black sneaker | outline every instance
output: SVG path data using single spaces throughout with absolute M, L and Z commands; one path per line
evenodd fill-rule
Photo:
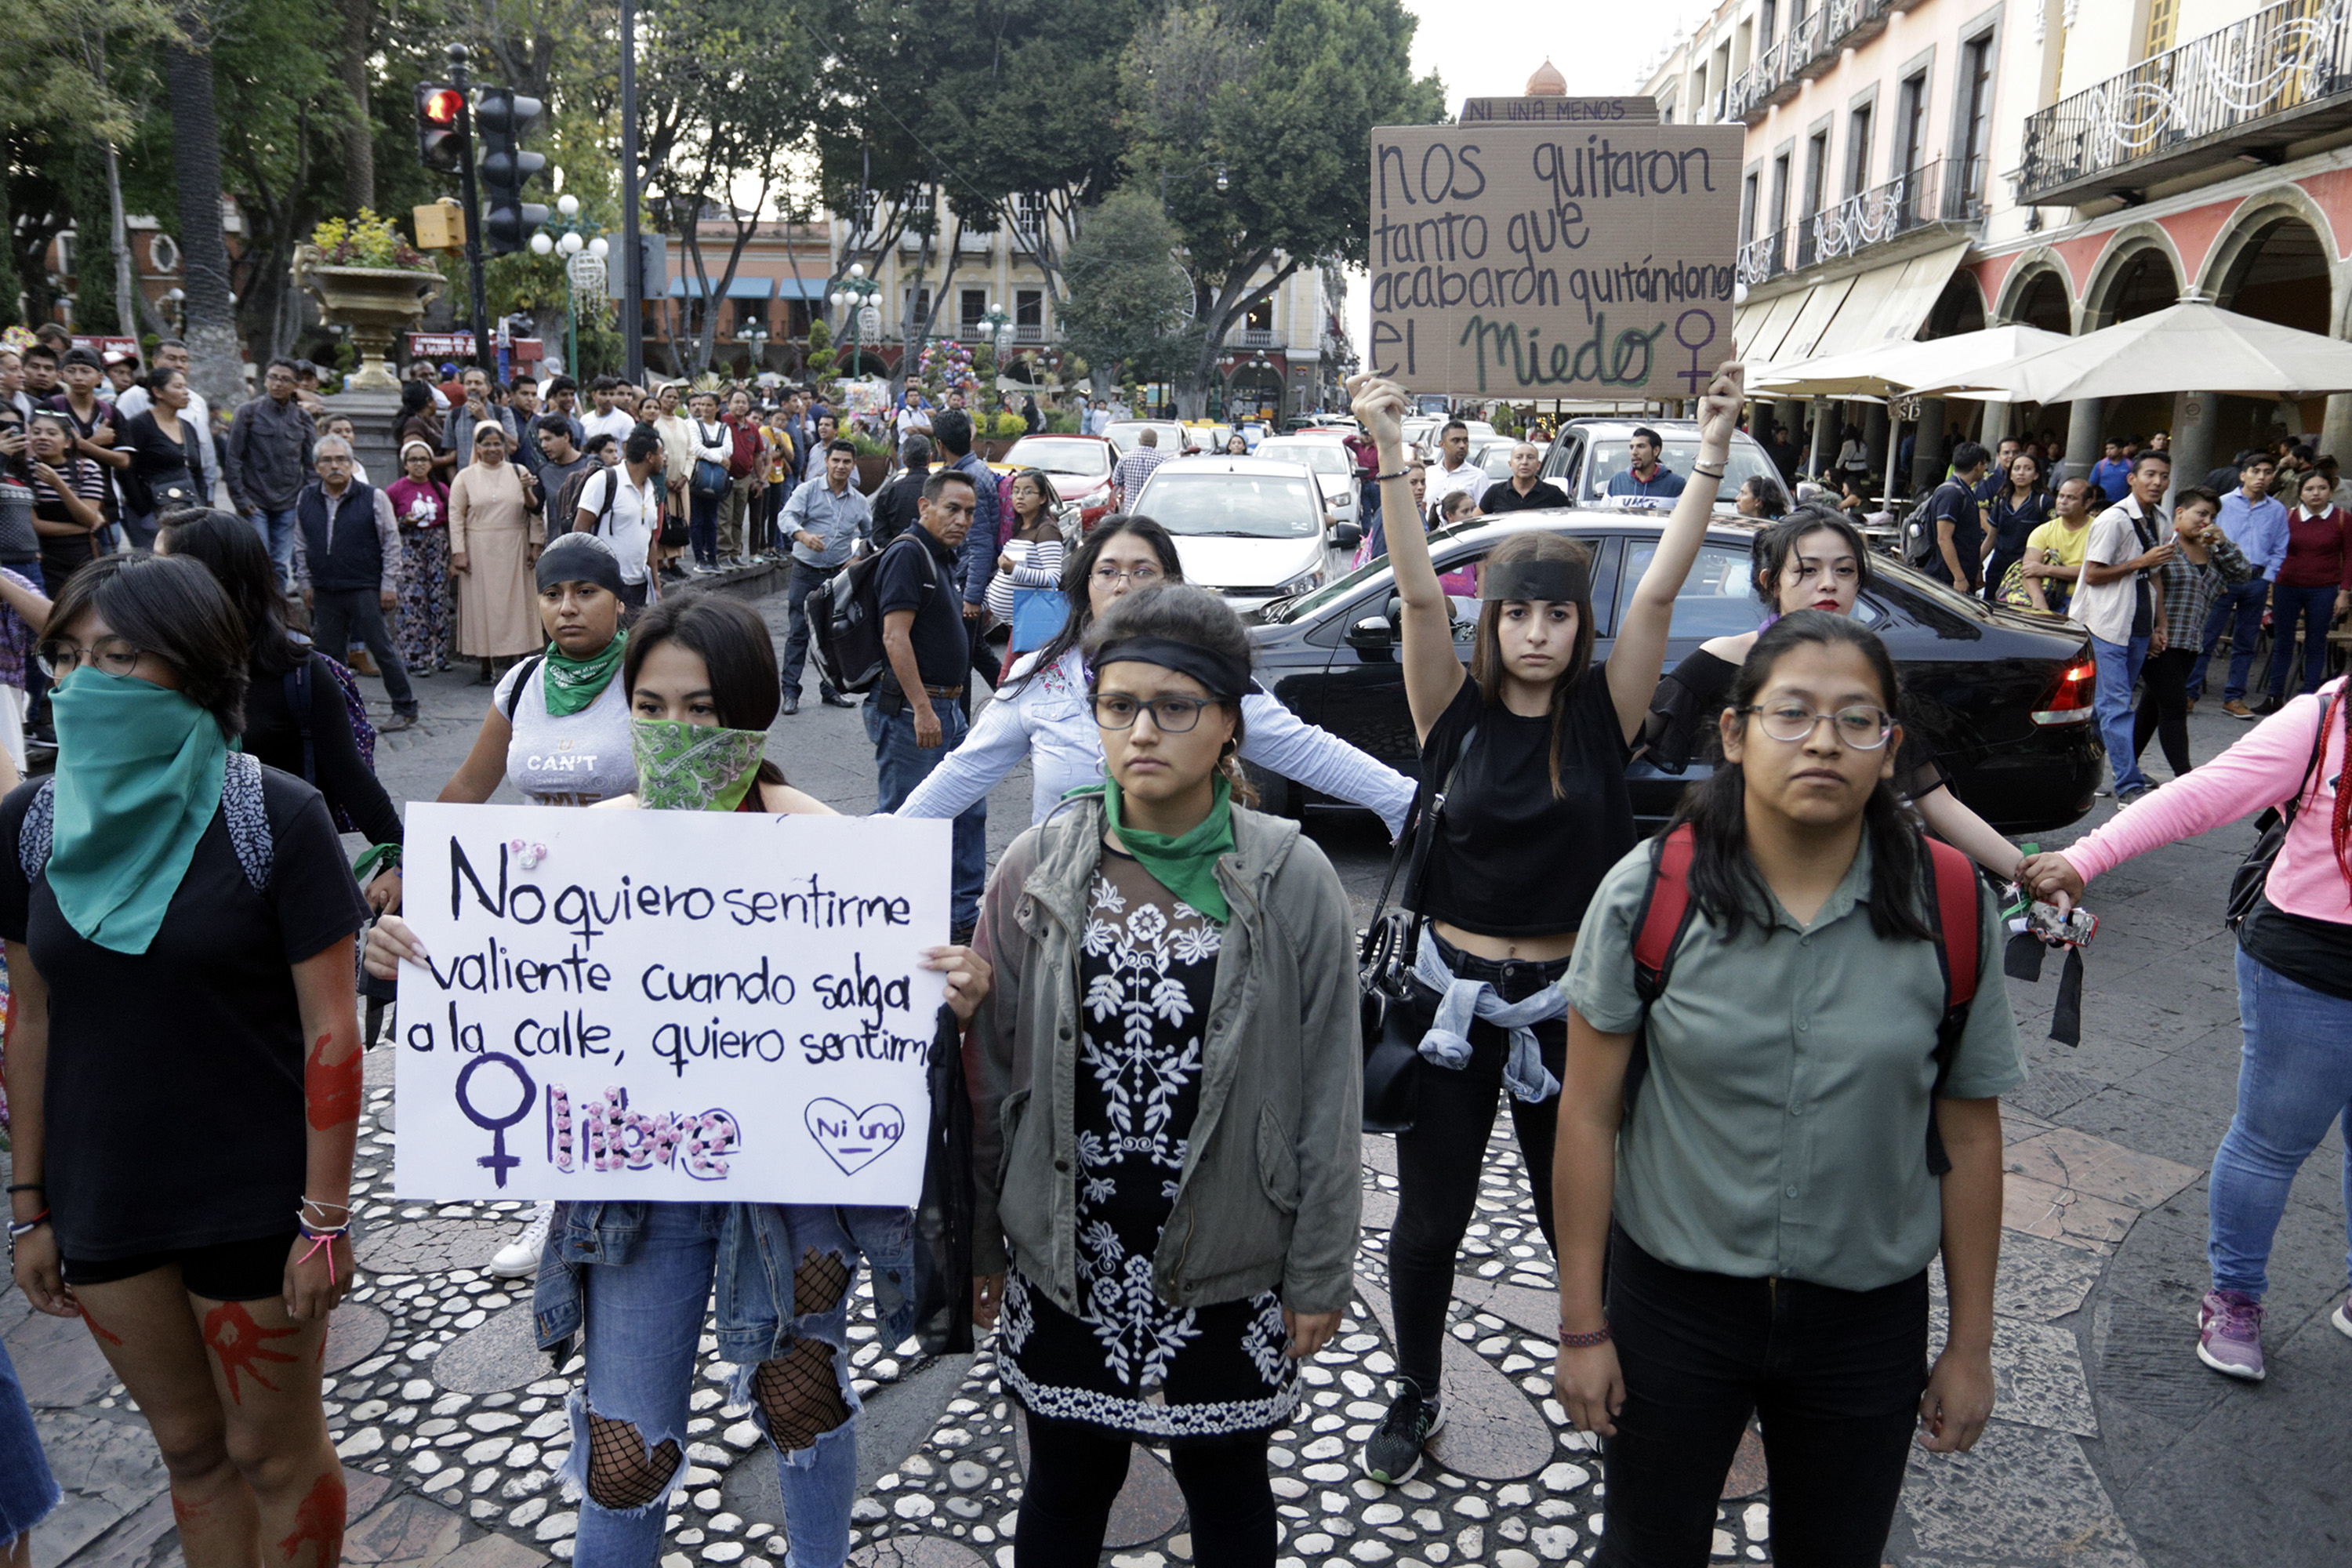
M 780 706 L 780 710 L 782 716 L 795 716 L 799 710 L 800 696 L 797 690 L 787 690 L 782 695 Z
M 1423 1462 L 1424 1446 L 1445 1424 L 1442 1403 L 1426 1402 L 1417 1385 L 1409 1379 L 1398 1379 L 1399 1392 L 1386 1415 L 1360 1455 L 1360 1466 L 1370 1479 L 1390 1486 L 1401 1485 L 1415 1474 Z
M 2285 705 L 2284 700 L 2276 695 L 2266 699 L 2252 710 L 2256 717 L 2268 717 L 2282 711 Z

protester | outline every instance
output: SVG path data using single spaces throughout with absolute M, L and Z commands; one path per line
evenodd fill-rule
M 1147 518 L 1115 515 L 1104 519 L 1070 555 L 1060 577 L 1067 617 L 1040 650 L 1014 660 L 995 696 L 974 721 L 971 734 L 929 773 L 897 809 L 899 816 L 950 817 L 982 801 L 1003 778 L 1025 759 L 1033 773 L 1033 824 L 1042 824 L 1068 792 L 1099 784 L 1105 765 L 1101 737 L 1083 700 L 1086 677 L 1081 649 L 1090 626 L 1129 592 L 1183 580 L 1176 543 L 1161 526 Z M 1402 830 L 1412 801 L 1413 782 L 1320 728 L 1311 726 L 1262 688 L 1253 685 L 1241 697 L 1241 759 L 1321 793 L 1378 812 L 1392 832 Z
M 1985 448 L 1972 441 L 1961 441 L 1953 451 L 1952 476 L 1938 486 L 1927 502 L 1922 524 L 1934 534 L 1934 547 L 1920 569 L 1927 575 L 1964 594 L 1978 595 L 1983 591 L 1985 549 L 1984 506 L 1974 492 L 1990 467 Z
M 2158 584 L 2163 597 L 2163 626 L 2187 637 L 2206 624 L 2211 605 L 2231 586 L 2255 577 L 2255 568 L 2214 523 L 2221 498 L 2200 486 L 2176 491 L 2173 518 L 2175 553 L 2158 568 Z M 2200 656 L 2196 644 L 2176 644 L 2159 631 L 2144 665 L 2142 694 L 2135 714 L 2133 741 L 2136 757 L 2152 734 L 2159 736 L 2175 780 L 2192 767 L 2186 721 L 2193 704 L 2187 693 L 2187 680 Z
M 449 563 L 447 489 L 432 477 L 433 448 L 423 440 L 410 440 L 402 449 L 403 474 L 385 491 L 398 521 L 403 553 L 395 639 L 403 665 L 412 677 L 427 677 L 449 668 L 455 628 Z
M 1467 426 L 1462 420 L 1449 420 L 1439 431 L 1440 461 L 1427 479 L 1425 505 L 1431 508 L 1442 506 L 1447 495 L 1458 489 L 1467 490 L 1475 500 L 1481 496 L 1492 481 L 1481 467 L 1469 461 Z M 1384 486 L 1382 510 L 1387 511 Z
M 2297 692 L 2315 691 L 2325 675 L 2327 631 L 2332 619 L 2352 609 L 2352 515 L 2334 506 L 2332 486 L 2325 474 L 2314 468 L 2305 469 L 2297 489 L 2298 504 L 2289 512 L 2287 549 L 2272 585 L 2272 642 L 2267 700 L 2256 712 L 2266 716 L 2281 710 L 2287 694 L 2299 622 L 2303 650 L 2303 667 Z
M 458 589 L 458 653 L 481 660 L 481 682 L 494 679 L 494 660 L 499 668 L 541 646 L 531 604 L 532 563 L 545 538 L 543 519 L 526 512 L 523 486 L 513 465 L 507 462 L 504 432 L 485 425 L 475 433 L 475 461 L 460 472 L 449 493 L 449 545 Z
M 192 559 L 205 568 L 226 596 L 238 623 L 247 657 L 240 748 L 247 753 L 317 788 L 332 814 L 374 844 L 400 845 L 404 839 L 402 818 L 364 757 L 332 655 L 287 627 L 284 596 L 275 590 L 275 570 L 257 534 L 228 513 L 210 510 L 166 514 L 157 542 L 160 553 Z M 397 871 L 368 888 L 371 901 L 396 900 Z
M 2352 1097 L 2352 717 L 2341 676 L 2313 694 L 2297 696 L 2214 759 L 2061 851 L 2036 857 L 2026 868 L 2035 894 L 2066 908 L 2098 877 L 2156 848 L 2225 826 L 2260 810 L 2299 803 L 2250 913 L 2237 927 L 2236 974 L 2243 1038 L 2235 1114 L 2211 1163 L 2208 1252 L 2212 1281 L 2200 1306 L 2199 1359 L 2224 1374 L 2259 1382 L 2266 1373 L 2262 1334 L 2271 1247 L 2297 1174 Z M 2352 1297 L 2329 1314 L 2336 1331 L 2352 1336 Z
M 1987 479 L 1996 486 L 1984 501 L 1989 554 L 1981 575 L 1987 602 L 2000 603 L 2011 569 L 2024 560 L 2032 535 L 2053 516 L 2053 500 L 2043 485 L 2043 471 L 2040 460 L 2018 449 L 2013 439 L 2000 444 L 2009 456 Z
M 1138 434 L 1138 445 L 1122 456 L 1115 466 L 1111 482 L 1115 510 L 1124 512 L 1133 512 L 1148 477 L 1171 456 L 1159 450 L 1159 432 L 1156 427 L 1147 426 Z
M 1605 870 L 1635 843 L 1625 768 L 1661 672 L 1675 599 L 1704 539 L 1742 396 L 1744 370 L 1727 363 L 1700 403 L 1698 459 L 1638 584 L 1622 597 L 1612 657 L 1594 668 L 1591 554 L 1583 544 L 1538 531 L 1507 538 L 1485 560 L 1470 671 L 1456 654 L 1453 608 L 1419 531 L 1404 529 L 1388 540 L 1403 619 L 1400 658 L 1424 774 L 1445 793 L 1412 912 L 1427 924 L 1415 973 L 1414 998 L 1430 1017 L 1412 1129 L 1397 1136 L 1399 1208 L 1388 1254 L 1397 1342 L 1397 1394 L 1359 1460 L 1371 1480 L 1398 1486 L 1418 1471 L 1425 1441 L 1444 1423 L 1439 1363 L 1460 1243 L 1474 1207 L 1497 1094 L 1507 1086 L 1515 1133 L 1533 1185 L 1538 1226 L 1553 1240 L 1550 1168 L 1566 1005 L 1557 989 L 1587 902 Z M 1402 512 L 1410 505 L 1402 425 L 1408 400 L 1395 383 L 1365 375 L 1350 383 L 1356 416 L 1380 444 L 1383 511 Z
M 2081 577 L 2070 605 L 2070 615 L 2090 630 L 2097 668 L 2093 702 L 2118 801 L 2127 805 L 2149 787 L 2132 752 L 2131 698 L 2153 639 L 2164 627 L 2162 596 L 2155 592 L 2150 576 L 2174 555 L 2177 547 L 2158 504 L 2168 482 L 2169 461 L 2162 453 L 2142 453 L 2129 472 L 2129 494 L 2100 514 L 2091 526 Z
M 956 586 L 957 552 L 973 524 L 976 503 L 971 476 L 955 469 L 940 469 L 927 481 L 917 524 L 891 544 L 875 566 L 875 585 L 888 666 L 864 707 L 864 724 L 877 762 L 879 813 L 892 813 L 963 739 L 970 724 L 961 707 L 971 654 Z M 952 837 L 951 928 L 961 937 L 972 930 L 985 873 L 985 797 L 956 814 Z
M 2086 479 L 2077 477 L 2062 480 L 2053 498 L 2053 516 L 2029 535 L 2027 554 L 2017 569 L 2027 607 L 2059 615 L 2069 614 L 2073 592 L 2089 541 L 2093 489 Z
M 731 1399 L 751 1407 L 773 1450 L 794 1563 L 837 1568 L 847 1559 L 850 1512 L 857 1493 L 856 1405 L 846 1353 L 856 1266 L 863 1256 L 873 1274 L 883 1335 L 894 1344 L 913 1331 L 909 1228 L 905 1209 L 856 1206 L 607 1201 L 558 1205 L 556 1256 L 541 1270 L 534 1301 L 540 1344 L 564 1361 L 577 1343 L 586 1357 L 584 1385 L 570 1399 L 571 1447 L 562 1478 L 581 1495 L 577 1563 L 650 1568 L 661 1550 L 667 1498 L 682 1474 L 702 1335 L 716 1288 L 718 1359 L 735 1364 Z M 665 796 L 691 794 L 717 811 L 831 816 L 830 808 L 789 785 L 760 750 L 781 696 L 768 632 L 751 606 L 726 597 L 685 594 L 667 596 L 640 620 L 621 665 L 631 744 L 642 765 L 667 757 L 691 731 L 729 731 L 738 743 L 694 779 L 665 778 Z M 989 991 L 989 966 L 966 947 L 932 947 L 923 966 L 947 975 L 940 1028 L 951 1042 Z M 370 933 L 369 973 L 391 979 L 400 963 L 428 957 L 405 923 L 391 917 Z M 602 551 L 601 541 L 573 534 L 561 551 Z M 640 797 L 625 794 L 606 805 L 635 806 Z
M 352 477 L 351 447 L 341 437 L 320 437 L 313 448 L 319 479 L 298 500 L 294 572 L 317 645 L 337 659 L 355 643 L 364 646 L 377 665 L 394 713 L 379 732 L 397 732 L 416 725 L 419 704 L 384 616 L 396 608 L 404 552 L 391 497 Z
M 1675 667 L 1660 683 L 1641 738 L 1647 762 L 1661 771 L 1680 775 L 1696 757 L 1713 761 L 1717 717 L 1761 636 L 1780 618 L 1804 609 L 1848 616 L 1870 584 L 1872 553 L 1855 525 L 1833 510 L 1804 506 L 1759 532 L 1753 542 L 1751 584 L 1767 616 L 1756 631 L 1710 639 Z M 1917 810 L 1935 835 L 1973 858 L 2000 881 L 2013 880 L 2022 858 L 2016 847 L 1952 793 L 1950 780 L 1922 730 L 1906 729 L 1894 752 L 1893 788 Z
M 1170 584 L 1124 599 L 1090 627 L 1083 648 L 1106 779 L 1010 847 L 992 880 L 981 946 L 997 967 L 995 997 L 976 1020 L 974 1321 L 1001 1326 L 999 1372 L 1024 1413 L 1030 1451 L 1012 1558 L 1017 1568 L 1097 1563 L 1133 1444 L 1166 1444 L 1187 1506 L 1196 1562 L 1273 1568 L 1277 1532 L 1266 1440 L 1301 1405 L 1297 1365 L 1329 1340 L 1350 1300 L 1362 1188 L 1352 910 L 1329 861 L 1294 823 L 1236 805 L 1244 696 L 1254 689 L 1245 628 L 1209 591 Z
M 799 486 L 785 504 L 781 527 L 792 544 L 793 565 L 787 589 L 788 633 L 781 668 L 782 714 L 798 713 L 802 679 L 811 638 L 807 605 L 810 595 L 835 576 L 870 543 L 874 522 L 866 499 L 855 488 L 856 449 L 850 441 L 836 438 L 827 445 L 823 476 Z M 855 700 L 834 689 L 820 672 L 820 699 L 828 706 L 855 707 Z M 910 437 L 909 449 L 923 437 Z
M 2244 700 L 2273 579 L 2285 560 L 2289 541 L 2287 508 L 2267 493 L 2275 465 L 2267 454 L 2256 449 L 2242 453 L 2231 476 L 2237 488 L 2213 487 L 2222 496 L 2218 526 L 2256 568 L 2255 576 L 2231 586 L 2217 596 L 2203 626 L 2199 656 L 2187 681 L 2191 706 L 2203 691 L 2208 666 L 2225 626 L 2231 630 L 2231 652 L 2221 711 L 2233 719 L 2248 722 L 2257 716 Z
M 1007 490 L 1011 514 L 986 602 L 990 614 L 1008 629 L 1007 652 L 998 677 L 999 680 L 1019 655 L 1042 647 L 1066 624 L 1069 605 L 1061 590 L 1062 568 L 1068 550 L 1058 514 L 1059 499 L 1045 471 L 1031 468 L 1013 476 Z
M 1489 484 L 1472 498 L 1488 516 L 1537 508 L 1566 508 L 1571 504 L 1569 494 L 1558 485 L 1538 477 L 1543 456 L 1531 442 L 1521 442 L 1513 448 L 1510 458 L 1511 478 L 1504 484 Z
M 350 1182 L 362 1088 L 352 937 L 367 917 L 323 802 L 303 782 L 232 751 L 247 679 L 243 632 L 226 595 L 196 563 L 118 554 L 82 573 L 61 597 L 41 657 L 59 683 L 52 700 L 61 740 L 55 778 L 21 785 L 0 808 L 0 919 L 13 989 L 8 1033 L 16 1281 L 36 1310 L 82 1320 L 152 1435 L 169 1480 L 181 1549 L 190 1562 L 329 1568 L 341 1559 L 345 1489 L 316 1377 L 332 1307 L 353 1283 Z
M 1675 942 L 1663 989 L 1646 998 L 1636 972 L 1635 931 L 1659 873 L 1657 845 L 1637 846 L 1608 872 L 1592 900 L 1564 987 L 1571 1006 L 1557 1170 L 1561 1323 L 1556 1394 L 1575 1426 L 1605 1439 L 1607 1525 L 1597 1563 L 1696 1566 L 1708 1562 L 1724 1474 L 1750 1419 L 1759 1415 L 1773 1486 L 1769 1551 L 1777 1563 L 1845 1565 L 1880 1562 L 1916 1429 L 1931 1453 L 1972 1448 L 1995 1403 L 1991 1345 L 2003 1176 L 1999 1096 L 2026 1078 L 2003 980 L 1997 912 L 1972 875 L 1964 916 L 1976 925 L 1974 999 L 1946 1044 L 1948 929 L 1940 932 L 1928 850 L 1890 783 L 1899 683 L 1883 644 L 1846 616 L 1802 609 L 1773 623 L 1742 667 L 1717 723 L 1724 761 L 1679 808 L 1672 832 L 1688 835 L 1689 923 Z M 1929 1371 L 1929 1263 L 1942 1256 L 1948 1339 Z M 1639 1035 L 1646 1074 L 1628 1079 Z
M 281 357 L 270 361 L 264 376 L 264 393 L 239 407 L 231 428 L 228 480 L 237 508 L 259 531 L 284 582 L 290 586 L 296 500 L 312 471 L 315 429 L 311 418 L 295 400 L 296 376 L 293 361 Z
M 40 568 L 48 596 L 55 600 L 76 572 L 104 553 L 101 533 L 106 522 L 101 510 L 108 489 L 106 471 L 97 461 L 75 453 L 75 430 L 69 415 L 44 407 L 36 411 L 26 427 L 26 468 L 34 499 L 34 527 L 40 540 Z
M 718 395 L 710 391 L 695 391 L 690 400 L 690 449 L 687 459 L 686 486 L 690 510 L 690 542 L 695 570 L 707 574 L 719 569 L 717 526 L 719 506 L 727 492 L 726 470 L 732 453 L 732 435 L 720 417 Z M 711 476 L 705 465 L 715 465 L 717 473 Z

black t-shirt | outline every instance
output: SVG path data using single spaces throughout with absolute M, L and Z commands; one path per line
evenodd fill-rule
M 2352 925 L 2293 914 L 2279 910 L 2263 896 L 2237 931 L 2241 949 L 2265 966 L 2305 986 L 2337 998 L 2352 1001 Z
M 1567 493 L 1549 480 L 1539 479 L 1527 495 L 1521 496 L 1510 480 L 1506 479 L 1487 487 L 1481 499 L 1480 507 L 1485 514 L 1493 515 L 1541 508 L 1565 508 L 1572 504 Z
M 1486 702 L 1475 681 L 1465 680 L 1423 744 L 1421 767 L 1437 771 L 1445 797 L 1425 873 L 1420 912 L 1470 931 L 1499 937 L 1550 935 L 1576 931 L 1602 876 L 1637 842 L 1624 772 L 1630 754 L 1605 677 L 1605 663 L 1593 665 L 1566 700 L 1559 749 L 1561 795 L 1555 796 L 1551 780 L 1552 717 L 1523 717 Z
M 1645 760 L 1662 772 L 1680 775 L 1694 759 L 1713 764 L 1722 759 L 1717 721 L 1740 668 L 1701 647 L 1663 677 L 1638 742 Z M 1897 749 L 1894 787 L 1906 798 L 1916 800 L 1950 783 L 1923 730 L 1905 721 L 1903 738 Z
M 877 548 L 885 548 L 917 523 L 920 493 L 931 471 L 929 464 L 908 468 L 882 486 L 871 500 L 873 539 Z
M 404 843 L 402 819 L 379 780 L 360 753 L 346 700 L 324 654 L 310 652 L 309 685 L 311 764 L 306 779 L 372 843 Z M 286 674 L 251 668 L 242 749 L 268 765 L 305 780 L 301 721 L 292 710 Z
M 319 793 L 299 780 L 265 767 L 261 784 L 275 865 L 267 895 L 255 891 L 236 855 L 224 812 L 215 812 L 147 953 L 125 955 L 88 942 L 63 920 L 44 873 L 27 889 L 18 851 L 21 824 L 39 781 L 21 785 L 0 803 L 0 937 L 26 943 L 48 994 L 45 1194 L 62 1253 L 83 1262 L 268 1237 L 291 1230 L 306 1173 L 305 1040 L 290 966 L 359 930 L 368 915 Z
M 1981 570 L 1983 529 L 1978 499 L 1968 486 L 1957 480 L 1947 480 L 1931 498 L 1926 521 L 1930 537 L 1937 536 L 1942 520 L 1953 521 L 1953 549 L 1964 571 L 1974 574 Z M 1938 581 L 1951 584 L 1951 576 L 1939 545 L 1934 549 L 1922 570 Z
M 885 551 L 877 566 L 876 586 L 878 608 L 886 617 L 894 611 L 915 610 L 910 639 L 920 678 L 925 686 L 955 687 L 964 684 L 971 654 L 958 595 L 945 590 L 954 581 L 955 553 L 919 525 L 909 528 Z M 895 689 L 895 675 L 887 671 L 883 679 Z M 931 556 L 927 565 L 922 552 Z

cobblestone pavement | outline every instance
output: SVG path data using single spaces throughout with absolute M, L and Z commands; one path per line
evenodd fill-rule
M 2036 1075 L 2006 1106 L 2009 1180 L 1996 1353 L 2000 1405 L 1979 1448 L 1965 1458 L 1915 1455 L 1888 1558 L 1917 1568 L 2339 1563 L 2347 1560 L 2352 1467 L 2335 1434 L 2352 1387 L 2352 1346 L 2324 1323 L 2343 1277 L 2336 1138 L 2299 1180 L 2273 1265 L 2270 1383 L 2252 1388 L 2207 1373 L 2192 1357 L 2194 1300 L 2202 1288 L 2203 1173 L 2231 1107 L 2238 1039 L 2227 941 L 2217 921 L 2227 869 L 2251 835 L 2241 826 L 2147 858 L 2094 889 L 2106 927 L 2092 952 L 2081 1049 L 2044 1041 L 2052 986 L 2012 985 Z M 388 1568 L 520 1568 L 571 1557 L 578 1508 L 554 1479 L 572 1440 L 564 1408 L 580 1364 L 558 1368 L 531 1346 L 527 1286 L 488 1278 L 483 1265 L 520 1221 L 522 1205 L 401 1205 L 391 1171 L 393 1052 L 372 1052 L 359 1166 L 361 1285 L 337 1318 L 324 1372 L 327 1409 L 351 1487 L 347 1560 Z M 1272 1448 L 1285 1568 L 1589 1561 L 1605 1521 L 1599 1460 L 1548 1397 L 1556 1299 L 1507 1118 L 1497 1121 L 1446 1352 L 1450 1420 L 1420 1479 L 1391 1490 L 1362 1479 L 1352 1455 L 1381 1413 L 1391 1348 L 1384 1252 L 1397 1199 L 1391 1142 L 1368 1139 L 1358 1298 L 1329 1349 L 1305 1369 L 1308 1400 Z M 862 1282 L 851 1354 L 864 1412 L 854 1561 L 876 1568 L 989 1568 L 1006 1563 L 1025 1455 L 990 1353 L 929 1362 L 877 1342 Z M 174 1568 L 179 1560 L 161 1468 L 142 1425 L 79 1324 L 33 1316 L 13 1286 L 0 1296 L 0 1320 L 69 1500 L 35 1539 L 37 1568 Z M 773 1464 L 714 1361 L 693 1395 L 688 1471 L 671 1503 L 662 1568 L 781 1558 L 786 1548 Z M 425 723 L 382 744 L 380 769 L 397 797 L 430 799 L 470 744 L 488 691 L 457 672 L 422 683 Z M 857 714 L 816 706 L 778 724 L 771 749 L 797 783 L 845 810 L 871 809 L 874 769 Z M 1108 1560 L 1122 1568 L 1162 1568 L 1192 1558 L 1181 1499 L 1162 1455 L 1139 1450 L 1116 1511 Z M 1767 1562 L 1769 1501 L 1762 1455 L 1751 1433 L 1727 1479 L 1713 1546 L 1718 1562 Z M 1370 819 L 1335 814 L 1312 823 L 1366 913 L 1385 854 Z M 1025 769 L 992 796 L 992 851 L 1026 824 Z M 2191 721 L 2200 758 L 2241 731 L 2209 715 Z M 782 600 L 760 601 L 782 640 Z

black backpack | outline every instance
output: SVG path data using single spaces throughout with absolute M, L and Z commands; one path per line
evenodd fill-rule
M 1967 487 L 1955 480 L 1948 480 L 1934 489 L 1915 506 L 1903 523 L 1900 542 L 1902 558 L 1906 564 L 1923 569 L 1941 556 L 1937 527 L 1929 513 L 1939 495 L 1947 489 L 1958 488 L 1967 493 Z
M 814 652 L 821 678 L 835 691 L 845 695 L 869 691 L 889 669 L 877 583 L 881 563 L 893 551 L 909 547 L 921 558 L 926 576 L 926 595 L 939 586 L 936 561 L 920 541 L 903 534 L 887 549 L 849 563 L 808 595 L 806 608 Z
M 597 511 L 595 531 L 602 536 L 615 502 L 619 482 L 619 469 L 606 468 L 600 461 L 582 468 L 565 479 L 556 495 L 553 507 L 548 516 L 547 532 L 551 536 L 574 531 L 582 496 L 589 481 L 602 473 L 611 472 L 616 475 Z

